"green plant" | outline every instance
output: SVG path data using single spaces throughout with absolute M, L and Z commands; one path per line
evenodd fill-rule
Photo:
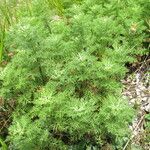
M 10 26 L 17 22 L 17 12 L 16 8 L 17 2 L 16 0 L 10 1 L 3 0 L 1 1 L 0 10 L 0 18 L 1 16 L 0 25 L 0 62 L 1 64 L 4 54 L 2 54 L 6 51 L 4 51 L 5 47 L 5 33 L 6 31 L 9 27 Z
M 145 126 L 146 130 L 145 131 L 145 144 L 147 144 L 147 146 L 150 141 L 150 114 L 147 114 L 145 117 L 146 121 Z
M 7 146 L 4 141 L 0 138 L 0 149 L 3 150 L 7 150 Z
M 4 45 L 5 33 L 5 25 L 2 26 L 1 24 L 0 38 L 0 63 L 2 61 L 3 49 Z
M 69 0 L 46 0 L 46 1 L 48 4 L 50 8 L 51 9 L 55 9 L 59 15 L 63 15 L 66 8 L 67 8 L 74 4 L 78 3 L 78 4 L 82 2 L 82 0 L 71 0 L 73 1 Z
M 6 56 L 8 51 L 5 50 L 5 33 L 8 29 L 9 31 L 9 27 L 18 22 L 21 17 L 26 13 L 26 16 L 29 15 L 31 16 L 32 15 L 32 11 L 31 4 L 32 4 L 30 0 L 24 0 L 26 1 L 18 0 L 20 1 L 16 0 L 3 0 L 1 1 L 0 10 L 0 19 L 1 17 L 0 24 L 0 62 L 1 64 L 3 57 L 5 61 L 5 56 Z M 23 13 L 21 12 L 26 11 Z
M 9 135 L 7 139 L 10 143 L 10 148 L 23 150 L 30 149 L 68 149 L 72 146 L 77 147 L 74 149 L 84 149 L 92 144 L 99 149 L 108 143 L 115 148 L 121 149 L 128 135 L 128 125 L 131 121 L 133 116 L 133 111 L 128 105 L 126 100 L 121 97 L 122 86 L 120 80 L 123 79 L 127 71 L 125 67 L 125 62 L 132 62 L 135 60 L 134 56 L 142 51 L 142 43 L 145 36 L 142 32 L 146 29 L 141 19 L 142 7 L 135 1 L 126 1 L 122 2 L 114 0 L 110 2 L 94 0 L 87 0 L 79 4 L 66 6 L 63 16 L 53 19 L 52 14 L 46 15 L 44 10 L 48 10 L 47 6 L 41 5 L 41 13 L 39 14 L 37 9 L 41 1 L 36 1 L 33 6 L 32 16 L 28 15 L 23 16 L 17 24 L 11 27 L 9 31 L 6 35 L 6 47 L 16 52 L 16 54 L 10 62 L 1 73 L 0 79 L 2 80 L 0 95 L 4 98 L 6 102 L 12 99 L 16 100 L 16 107 L 13 116 L 13 122 L 9 129 Z

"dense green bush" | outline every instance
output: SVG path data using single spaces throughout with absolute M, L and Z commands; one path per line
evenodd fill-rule
M 61 150 L 70 149 L 83 150 L 86 146 L 91 145 L 95 146 L 99 149 L 104 145 L 108 143 L 114 147 L 120 149 L 128 136 L 128 126 L 132 119 L 133 115 L 133 111 L 128 105 L 126 100 L 121 97 L 122 86 L 120 80 L 124 78 L 126 72 L 125 63 L 134 61 L 134 56 L 142 52 L 142 44 L 144 36 L 143 32 L 145 29 L 144 22 L 141 18 L 142 16 L 143 8 L 138 2 L 126 0 L 122 2 L 114 0 L 110 1 L 86 0 L 79 5 L 76 4 L 66 8 L 61 17 L 50 13 L 46 14 L 48 7 L 41 6 L 40 15 L 36 8 L 41 1 L 35 1 L 33 8 L 32 16 L 24 15 L 16 25 L 11 27 L 7 35 L 7 48 L 17 53 L 1 73 L 1 88 L 0 95 L 6 102 L 12 99 L 16 101 L 16 107 L 13 114 L 13 122 L 9 129 L 9 135 L 7 139 L 10 144 L 10 149 L 27 150 L 40 149 Z

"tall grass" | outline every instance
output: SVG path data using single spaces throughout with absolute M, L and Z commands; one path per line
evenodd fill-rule
M 4 46 L 5 34 L 5 24 L 1 25 L 0 26 L 1 29 L 0 34 L 0 63 L 2 60 L 3 50 Z
M 1 0 L 0 9 L 0 19 L 1 17 L 0 22 L 0 62 L 2 62 L 3 56 L 5 52 L 5 38 L 6 32 L 9 28 L 11 26 L 20 20 L 19 19 L 18 11 L 22 5 L 23 4 L 25 3 L 26 4 L 29 11 L 27 12 L 31 13 L 30 7 L 29 3 L 31 2 L 28 0 Z
M 48 4 L 51 9 L 56 9 L 61 16 L 63 13 L 64 7 L 63 6 L 63 2 L 60 0 L 47 0 Z
M 6 32 L 9 28 L 11 26 L 17 22 L 19 21 L 19 20 L 22 16 L 24 12 L 24 10 L 30 15 L 28 16 L 32 16 L 33 11 L 32 8 L 33 1 L 31 0 L 1 0 L 0 9 L 0 42 L 0 62 L 2 62 L 3 58 L 5 52 L 6 54 L 5 47 L 5 38 Z M 43 0 L 44 3 L 46 1 L 45 5 L 47 4 L 50 8 L 51 9 L 56 9 L 60 15 L 61 14 L 63 13 L 63 4 L 61 0 Z
M 62 16 L 65 8 L 67 4 L 68 5 L 75 3 L 83 1 L 81 0 L 41 0 L 37 1 L 29 0 L 0 0 L 1 1 L 0 8 L 0 45 L 0 62 L 2 62 L 3 57 L 6 52 L 5 49 L 5 37 L 6 33 L 5 33 L 9 28 L 11 26 L 20 20 L 24 15 L 27 16 L 32 16 L 34 12 L 33 8 L 34 3 L 39 3 L 37 4 L 43 3 L 41 4 L 46 5 L 47 9 L 48 8 L 50 9 L 47 11 L 55 10 L 57 14 Z M 41 5 L 38 9 L 40 9 Z
M 59 14 L 59 15 L 63 15 L 63 12 L 66 7 L 71 5 L 75 3 L 79 3 L 83 1 L 81 0 L 45 0 L 47 1 L 49 6 L 51 9 L 55 9 Z

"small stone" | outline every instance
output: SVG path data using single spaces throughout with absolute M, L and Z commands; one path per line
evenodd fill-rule
M 148 105 L 144 106 L 144 110 L 149 113 L 150 113 L 150 102 Z

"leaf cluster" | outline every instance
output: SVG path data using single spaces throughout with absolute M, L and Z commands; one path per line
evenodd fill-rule
M 134 1 L 111 1 L 86 0 L 80 4 L 72 5 L 65 9 L 63 16 L 48 16 L 42 8 L 41 14 L 37 16 L 37 5 L 34 5 L 34 11 L 31 16 L 24 16 L 16 25 L 12 26 L 7 34 L 7 47 L 17 53 L 1 73 L 0 78 L 2 82 L 0 94 L 6 102 L 12 99 L 16 100 L 17 105 L 14 112 L 12 125 L 10 126 L 8 139 L 12 149 L 68 149 L 72 145 L 80 145 L 82 150 L 85 145 L 97 145 L 98 148 L 108 143 L 120 148 L 123 144 L 128 134 L 128 125 L 131 121 L 133 116 L 133 111 L 128 105 L 125 99 L 121 97 L 122 86 L 120 80 L 123 79 L 127 71 L 124 63 L 135 61 L 134 55 L 141 53 L 142 48 L 142 41 L 145 36 L 143 33 L 145 29 L 144 23 L 141 19 L 143 9 L 140 4 Z

